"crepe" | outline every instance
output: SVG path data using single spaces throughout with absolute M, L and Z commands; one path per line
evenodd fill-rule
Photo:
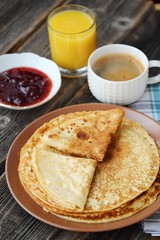
M 76 157 L 68 156 L 63 156 L 60 152 L 56 152 L 45 146 L 41 140 L 42 133 L 45 129 L 45 124 L 35 132 L 22 149 L 20 155 L 20 160 L 19 164 L 18 169 L 19 176 L 22 184 L 28 193 L 31 197 L 40 199 L 44 204 L 48 204 L 54 208 L 65 210 L 74 211 L 82 211 L 86 202 L 91 183 L 95 169 L 96 165 L 96 161 L 91 159 L 85 159 Z
M 46 205 L 46 206 L 45 210 L 51 212 L 57 216 L 61 218 L 78 222 L 93 223 L 105 223 L 115 221 L 132 216 L 133 215 L 147 207 L 153 203 L 157 198 L 157 197 L 160 193 L 160 166 L 155 180 L 148 190 L 142 193 L 132 200 L 129 201 L 114 209 L 107 211 L 98 212 L 93 212 L 87 213 L 84 211 L 80 213 L 67 213 L 55 214 L 50 207 Z M 159 151 L 159 157 L 160 155 L 160 149 L 157 149 L 158 153 Z M 125 118 L 124 122 L 128 121 Z M 159 159 L 159 166 L 160 164 L 160 158 Z
M 85 212 L 106 211 L 111 210 L 118 207 L 123 204 L 133 199 L 149 188 L 155 180 L 159 169 L 159 156 L 158 152 L 157 147 L 154 140 L 150 137 L 145 129 L 137 123 L 129 119 L 125 118 L 122 123 L 120 128 L 107 151 L 106 155 L 103 161 L 97 165 L 87 201 L 85 208 Z
M 86 203 L 82 212 L 80 208 L 80 205 L 76 203 L 76 207 L 67 206 L 64 206 L 64 202 L 60 201 L 51 195 L 49 188 L 46 189 L 35 169 L 34 149 L 40 149 L 61 155 L 61 152 L 57 152 L 51 147 L 44 145 L 43 137 L 51 123 L 47 123 L 37 130 L 22 149 L 21 154 L 19 168 L 19 176 L 24 187 L 30 196 L 46 211 L 55 214 L 60 214 L 61 217 L 76 221 L 88 222 L 105 222 L 120 219 L 131 215 L 154 202 L 160 190 L 159 175 L 157 178 L 157 174 L 159 169 L 159 156 L 157 147 L 154 141 L 148 134 L 144 128 L 137 123 L 125 118 L 122 123 L 111 144 L 109 147 L 103 162 L 98 162 L 91 184 L 86 202 Z M 65 193 L 62 199 L 66 202 Z
M 128 203 L 121 206 L 110 211 L 92 214 L 77 214 L 76 216 L 71 214 L 70 216 L 57 214 L 55 215 L 61 218 L 78 222 L 93 223 L 105 223 L 120 220 L 131 216 L 139 212 L 145 208 L 151 205 L 157 198 L 157 197 L 160 193 L 160 170 L 159 172 L 156 179 L 149 189 L 138 196 L 131 201 L 128 202 Z
M 94 173 L 96 165 L 96 161 L 91 159 L 87 159 L 69 156 L 65 156 L 59 153 L 53 151 L 49 151 L 41 146 L 41 147 L 33 149 L 32 162 L 33 167 L 39 186 L 48 197 L 51 201 L 55 202 L 60 206 L 67 210 L 67 209 L 71 210 L 82 211 L 84 208 L 89 191 L 91 183 Z
M 29 193 L 32 198 L 41 206 L 43 206 L 43 209 L 48 212 L 52 213 L 57 216 L 65 219 L 78 222 L 93 223 L 103 223 L 115 221 L 131 216 L 136 213 L 140 211 L 150 205 L 155 201 L 157 197 L 160 192 L 160 168 L 156 178 L 156 179 L 149 189 L 138 196 L 132 200 L 120 206 L 119 207 L 109 211 L 89 213 L 81 212 L 77 213 L 73 212 L 63 211 L 62 210 L 55 211 L 55 208 L 47 203 L 43 202 L 45 194 L 39 189 L 37 188 L 34 189 L 36 193 L 32 192 Z M 36 180 L 36 178 L 33 177 L 34 173 L 33 171 L 30 171 L 31 176 Z M 36 186 L 36 181 L 34 182 Z M 58 212 L 60 213 L 62 214 L 58 214 Z
M 64 154 L 68 154 L 81 157 L 94 159 L 98 161 L 102 161 L 106 151 L 113 138 L 121 123 L 124 116 L 124 111 L 120 109 L 111 109 L 113 110 L 101 111 L 79 112 L 70 113 L 66 115 L 62 115 L 52 120 L 48 126 L 46 131 L 43 137 L 43 140 L 45 144 L 54 148 L 64 153 Z
M 94 213 L 103 212 L 109 211 L 118 207 L 132 200 L 138 196 L 145 191 L 148 190 L 155 180 L 157 176 L 159 169 L 160 162 L 159 161 L 159 155 L 158 151 L 157 146 L 152 138 L 148 134 L 144 128 L 137 123 L 125 118 L 123 121 L 121 126 L 110 146 L 103 161 L 103 162 L 97 164 L 97 166 L 91 186 L 90 190 L 85 207 L 83 212 L 87 214 L 94 215 Z

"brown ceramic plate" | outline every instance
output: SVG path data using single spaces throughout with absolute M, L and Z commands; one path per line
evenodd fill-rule
M 40 206 L 35 203 L 25 191 L 22 186 L 19 179 L 17 170 L 18 166 L 19 158 L 19 152 L 22 147 L 33 133 L 38 128 L 44 123 L 62 114 L 78 111 L 101 110 L 113 109 L 118 107 L 124 109 L 127 117 L 131 119 L 140 123 L 148 132 L 155 140 L 160 147 L 160 124 L 149 117 L 134 110 L 124 107 L 114 105 L 102 104 L 89 104 L 84 104 L 71 106 L 59 109 L 55 111 L 49 113 L 39 118 L 32 123 L 21 132 L 15 140 L 11 146 L 7 156 L 6 167 L 6 176 L 8 185 L 10 190 L 12 194 L 15 199 L 20 205 L 23 208 L 29 213 L 36 218 L 46 223 L 60 228 L 77 231 L 86 232 L 94 232 L 110 230 L 116 229 L 130 225 L 140 221 L 145 218 L 152 214 L 158 210 L 160 205 L 160 196 L 158 196 L 157 200 L 150 206 L 130 217 L 120 220 L 108 223 L 92 224 L 80 223 L 62 219 L 44 211 Z

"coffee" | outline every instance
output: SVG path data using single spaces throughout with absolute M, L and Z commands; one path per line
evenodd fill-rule
M 144 71 L 144 67 L 137 59 L 130 55 L 126 54 L 109 54 L 111 55 L 106 55 L 100 58 L 95 61 L 92 67 L 93 71 L 99 76 L 104 79 L 114 81 L 127 81 L 135 78 L 139 76 Z

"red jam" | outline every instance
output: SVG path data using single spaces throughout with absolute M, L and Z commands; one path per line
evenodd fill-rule
M 48 96 L 50 92 L 52 87 L 52 83 L 48 76 L 46 75 L 42 72 L 36 69 L 25 67 L 21 67 L 19 68 L 14 68 L 6 71 L 1 74 L 0 75 L 0 102 L 10 105 L 17 106 L 27 106 L 32 105 L 39 102 L 43 100 Z

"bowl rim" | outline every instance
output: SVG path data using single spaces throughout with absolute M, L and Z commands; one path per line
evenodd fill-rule
M 51 89 L 49 93 L 44 99 L 39 102 L 26 106 L 16 106 L 7 104 L 3 102 L 0 102 L 0 106 L 3 107 L 14 110 L 25 110 L 35 108 L 40 106 L 44 104 L 50 100 L 56 95 L 59 90 L 61 86 L 62 81 L 60 71 L 58 66 L 56 63 L 49 59 L 41 56 L 37 54 L 30 52 L 23 52 L 21 53 L 12 53 L 0 55 L 0 72 L 2 72 L 13 68 L 24 67 L 32 68 L 40 71 L 46 75 L 48 76 L 52 83 L 52 85 Z M 42 64 L 42 61 L 47 70 L 45 70 L 41 69 L 40 65 Z M 37 65 L 36 66 L 32 66 L 32 64 L 30 60 L 34 61 L 35 60 Z M 5 61 L 8 61 L 9 59 L 10 63 L 5 66 Z M 21 63 L 16 63 L 21 60 Z M 17 62 L 15 61 L 16 58 Z

